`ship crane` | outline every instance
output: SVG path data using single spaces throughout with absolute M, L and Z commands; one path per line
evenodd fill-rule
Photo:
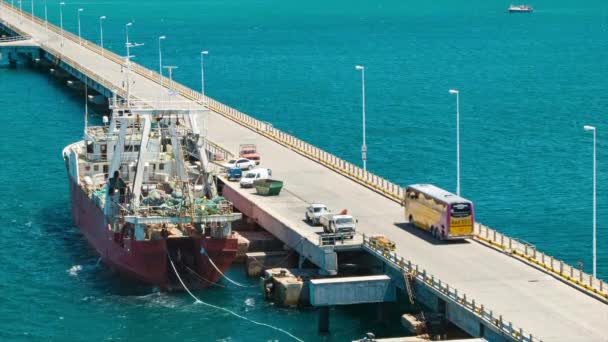
M 151 143 L 150 138 L 153 133 L 157 134 L 161 141 L 170 140 L 175 163 L 177 181 L 182 185 L 181 190 L 185 198 L 190 202 L 194 199 L 191 193 L 194 189 L 190 187 L 187 163 L 187 159 L 191 156 L 199 160 L 199 174 L 197 182 L 201 179 L 204 193 L 207 198 L 217 198 L 217 190 L 214 177 L 209 167 L 210 165 L 208 155 L 204 148 L 206 137 L 202 136 L 197 123 L 197 116 L 205 114 L 206 110 L 193 110 L 188 107 L 181 107 L 179 102 L 172 102 L 160 107 L 165 109 L 153 109 L 132 99 L 124 103 L 117 101 L 113 103 L 113 113 L 109 128 L 110 134 L 117 135 L 117 142 L 113 151 L 108 175 L 112 175 L 125 161 L 125 146 L 139 145 L 140 147 L 137 157 L 133 162 L 136 169 L 131 188 L 132 200 L 127 209 L 136 213 L 140 205 L 146 167 L 149 161 L 160 150 L 152 150 L 156 145 Z M 106 217 L 112 217 L 115 210 L 111 201 L 107 201 L 105 208 Z M 127 141 L 127 137 L 133 137 L 132 130 L 137 130 L 142 134 L 139 141 Z M 153 121 L 158 125 L 156 132 L 152 132 L 152 126 Z

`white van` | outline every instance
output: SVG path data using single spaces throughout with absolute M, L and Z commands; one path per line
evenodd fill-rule
M 254 180 L 263 179 L 267 179 L 271 178 L 272 174 L 271 169 L 265 168 L 256 168 L 245 173 L 242 177 L 240 182 L 240 186 L 244 188 L 253 187 Z

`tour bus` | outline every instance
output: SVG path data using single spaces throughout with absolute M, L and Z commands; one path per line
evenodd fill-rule
M 405 217 L 411 224 L 417 227 L 430 232 L 436 239 L 445 240 L 462 239 L 472 237 L 473 233 L 474 218 L 473 203 L 470 201 L 430 184 L 414 184 L 406 187 L 403 204 L 405 208 Z

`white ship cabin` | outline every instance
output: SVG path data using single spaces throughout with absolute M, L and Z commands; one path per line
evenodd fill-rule
M 97 184 L 105 184 L 108 178 L 112 176 L 110 172 L 113 154 L 119 142 L 118 134 L 109 134 L 110 126 L 88 127 L 84 142 L 86 149 L 79 154 L 78 170 L 79 178 L 85 181 L 88 185 Z M 148 148 L 146 152 L 148 156 L 144 168 L 143 177 L 144 183 L 152 181 L 166 181 L 169 176 L 175 174 L 175 159 L 170 141 L 162 141 L 160 133 L 156 130 L 151 129 Z M 130 125 L 127 129 L 127 138 L 125 142 L 119 169 L 121 177 L 124 181 L 129 183 L 134 181 L 135 173 L 140 152 L 140 144 L 142 136 L 142 125 Z

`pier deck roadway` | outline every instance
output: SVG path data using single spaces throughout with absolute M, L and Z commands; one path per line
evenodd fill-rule
M 273 169 L 273 176 L 284 181 L 290 192 L 305 200 L 324 202 L 335 210 L 346 208 L 359 219 L 359 231 L 384 234 L 396 242 L 398 254 L 410 259 L 444 282 L 489 308 L 517 326 L 547 341 L 608 341 L 608 306 L 580 292 L 548 275 L 517 260 L 473 241 L 466 241 L 462 243 L 440 243 L 402 224 L 404 220 L 403 210 L 400 205 L 264 137 L 217 114 L 211 114 L 208 119 L 210 140 L 236 151 L 239 143 L 257 143 L 262 154 L 262 166 Z M 63 54 L 121 88 L 124 77 L 120 65 L 65 38 Z M 17 15 L 6 10 L 6 4 L 1 4 L 0 18 L 16 26 L 42 44 L 60 50 L 60 37 L 52 31 L 47 44 L 44 26 L 30 21 L 26 16 L 20 24 Z M 132 77 L 135 83 L 132 89 L 134 95 L 144 99 L 157 99 L 159 92 L 158 84 L 135 73 Z M 286 216 L 294 214 L 277 209 L 280 214 Z M 299 213 L 294 220 L 301 219 L 303 213 Z

